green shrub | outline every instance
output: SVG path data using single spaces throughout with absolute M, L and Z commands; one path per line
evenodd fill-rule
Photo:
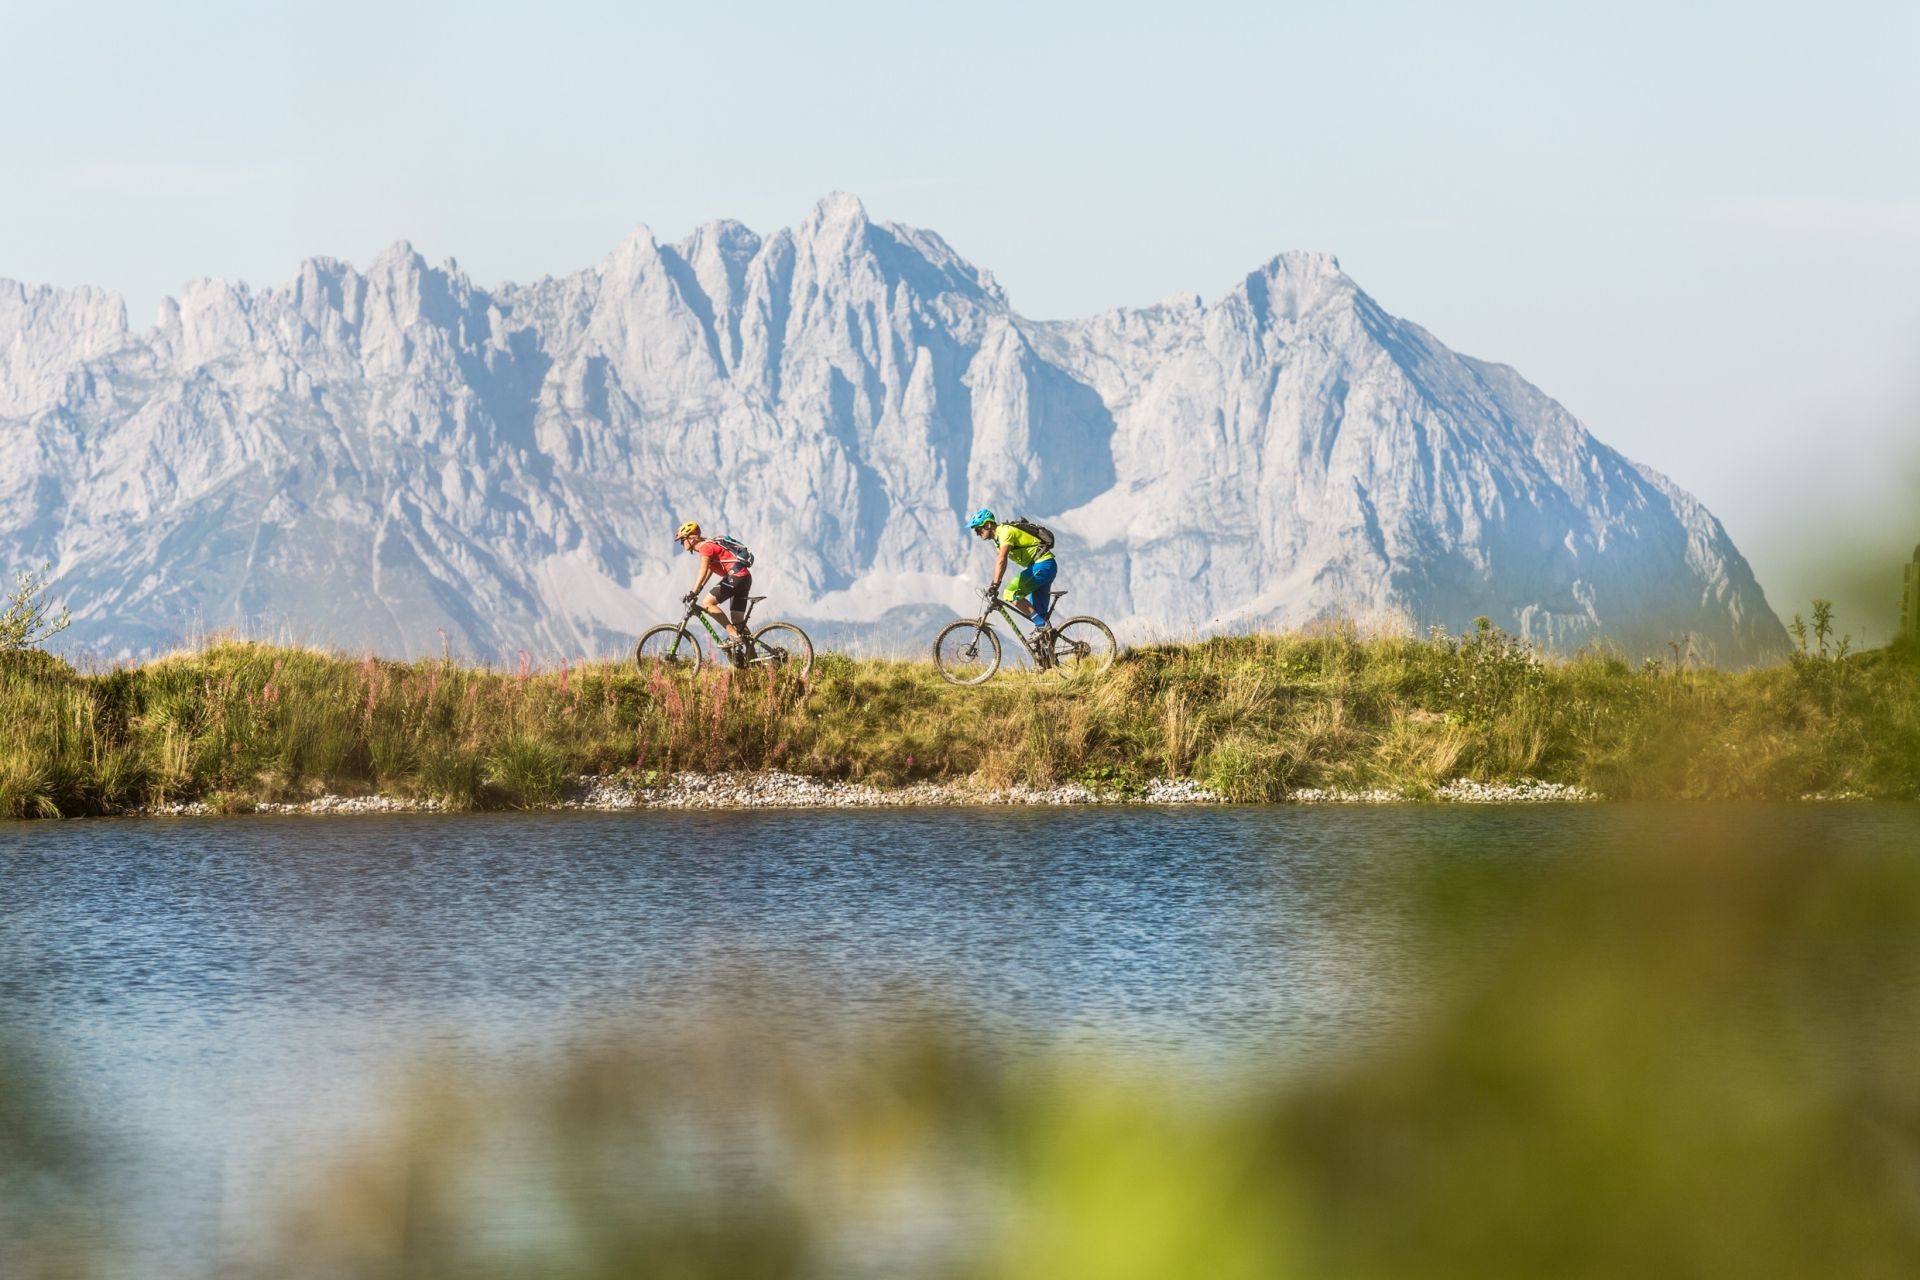
M 33 765 L 17 756 L 0 763 L 0 818 L 9 819 L 34 818 L 56 818 L 62 816 L 46 766 Z
M 532 737 L 514 736 L 500 743 L 489 756 L 486 763 L 485 788 L 489 799 L 510 808 L 529 808 L 558 802 L 567 777 L 565 756 L 552 743 Z
M 0 615 L 0 652 L 19 652 L 33 649 L 70 626 L 70 615 L 64 607 L 56 618 L 48 614 L 46 605 L 40 598 L 47 585 L 44 574 L 50 570 L 50 566 L 39 571 L 18 571 L 15 576 L 15 585 Z
M 418 781 L 425 794 L 452 809 L 463 810 L 479 807 L 487 778 L 487 764 L 477 755 L 457 747 L 428 754 L 420 771 Z

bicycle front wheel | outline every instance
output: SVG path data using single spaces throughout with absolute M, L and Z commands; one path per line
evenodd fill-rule
M 803 680 L 809 675 L 814 657 L 811 641 L 802 630 L 792 623 L 776 622 L 763 627 L 754 636 L 755 651 L 752 660 L 754 665 L 769 664 L 778 670 L 789 673 Z
M 1067 679 L 1103 673 L 1111 667 L 1117 653 L 1117 644 L 1109 628 L 1101 620 L 1080 615 L 1058 625 L 1051 640 L 1052 661 L 1051 668 L 1055 673 Z
M 933 659 L 939 672 L 948 682 L 960 685 L 979 685 L 998 671 L 1002 657 L 1001 644 L 995 630 L 981 622 L 958 620 L 939 631 L 933 646 Z
M 684 627 L 664 624 L 650 629 L 641 635 L 635 650 L 635 661 L 642 671 L 662 670 L 695 673 L 701 668 L 704 657 L 699 641 Z

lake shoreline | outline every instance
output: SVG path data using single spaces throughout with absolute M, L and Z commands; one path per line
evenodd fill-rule
M 668 810 L 706 811 L 919 808 L 1118 806 L 1149 807 L 1219 806 L 1235 802 L 1190 779 L 1157 779 L 1136 790 L 1099 789 L 1076 781 L 1053 787 L 997 786 L 971 779 L 884 787 L 822 779 L 777 771 L 704 773 L 689 771 L 647 781 L 620 775 L 583 775 L 572 780 L 558 803 L 526 806 L 528 812 Z M 1301 788 L 1273 803 L 1291 805 L 1482 804 L 1596 803 L 1604 798 L 1585 788 L 1527 778 L 1510 784 L 1489 784 L 1458 780 L 1423 795 L 1380 789 Z M 117 817 L 192 817 L 250 813 L 275 816 L 336 816 L 478 812 L 453 808 L 435 799 L 374 794 L 359 796 L 325 795 L 301 802 L 240 804 L 218 807 L 201 800 L 131 808 Z

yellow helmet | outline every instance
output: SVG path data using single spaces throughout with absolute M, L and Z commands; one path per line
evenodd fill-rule
M 701 529 L 698 523 L 694 521 L 689 521 L 680 525 L 675 535 L 675 541 L 683 540 L 689 537 L 698 537 L 701 533 Z

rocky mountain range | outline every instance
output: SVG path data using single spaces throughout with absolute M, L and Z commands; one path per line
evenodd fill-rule
M 1750 570 L 1714 516 L 1675 484 L 1596 441 L 1571 414 L 1508 367 L 1455 354 L 1418 326 L 1385 313 L 1327 254 L 1283 253 L 1210 301 L 1191 295 L 1066 323 L 1025 320 L 994 281 L 931 232 L 872 220 L 854 197 L 829 195 L 797 226 L 765 237 L 725 220 L 668 246 L 642 227 L 599 263 L 564 277 L 488 289 L 398 243 L 362 270 L 317 257 L 272 289 L 202 280 L 163 303 L 154 328 L 134 331 L 116 294 L 0 283 L 0 569 L 53 564 L 52 596 L 73 608 L 69 649 L 139 656 L 219 628 L 403 655 L 452 651 L 487 660 L 614 653 L 676 608 L 696 566 L 669 538 L 688 517 L 751 543 L 770 616 L 792 617 L 882 650 L 925 642 L 933 618 L 971 607 L 991 565 L 962 522 L 978 505 L 1042 520 L 1059 533 L 1068 612 L 1097 612 L 1130 641 L 1351 618 L 1372 626 L 1463 628 L 1478 614 L 1554 650 L 1602 639 L 1634 655 L 1681 642 L 1728 666 L 1767 659 L 1786 641 Z

